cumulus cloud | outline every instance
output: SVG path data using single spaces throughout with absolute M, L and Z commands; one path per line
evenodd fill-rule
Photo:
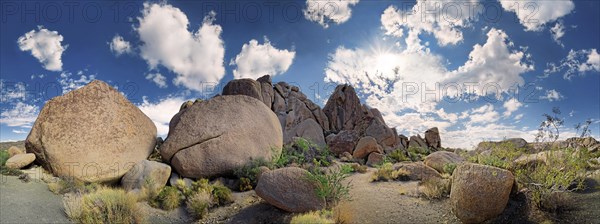
M 117 56 L 119 56 L 123 54 L 130 54 L 133 52 L 131 47 L 130 42 L 124 40 L 123 37 L 118 34 L 114 36 L 112 40 L 109 44 L 110 50 Z
M 257 40 L 253 39 L 249 41 L 249 43 L 243 45 L 240 53 L 235 58 L 231 60 L 230 64 L 238 67 L 233 71 L 234 79 L 247 78 L 256 79 L 267 74 L 273 76 L 281 74 L 287 71 L 291 65 L 295 56 L 295 51 L 284 49 L 280 50 L 271 45 L 271 43 L 265 36 L 264 44 L 259 44 Z
M 153 82 L 160 88 L 167 88 L 168 86 L 166 82 L 166 79 L 162 74 L 158 73 L 149 73 L 145 76 L 147 80 L 151 80 Z
M 423 32 L 431 34 L 436 38 L 440 46 L 455 45 L 463 40 L 463 34 L 461 29 L 470 26 L 471 21 L 476 20 L 479 14 L 480 5 L 478 0 L 461 1 L 461 4 L 457 4 L 456 1 L 448 0 L 440 0 L 434 1 L 422 0 L 418 0 L 412 8 L 400 9 L 393 5 L 388 7 L 381 16 L 381 23 L 387 35 L 401 37 L 405 35 L 405 31 L 413 32 L 416 37 Z M 431 13 L 424 13 L 423 9 L 432 9 Z M 407 42 L 409 49 L 411 42 Z M 448 10 L 441 10 L 444 8 Z
M 95 79 L 96 75 L 85 75 L 82 70 L 77 72 L 79 73 L 75 74 L 74 74 L 70 72 L 62 72 L 59 77 L 58 81 L 61 86 L 63 95 L 64 94 L 74 90 L 78 89 L 84 86 Z
M 471 124 L 485 124 L 492 123 L 498 121 L 500 117 L 498 112 L 496 111 L 495 110 L 494 106 L 490 104 L 487 104 L 481 107 L 472 109 L 472 110 L 468 117 L 469 119 L 468 123 Z
M 217 83 L 223 78 L 225 71 L 223 63 L 225 50 L 223 41 L 221 37 L 222 26 L 214 24 L 216 13 L 211 11 L 203 20 L 198 30 L 194 32 L 188 30 L 190 23 L 186 15 L 179 9 L 168 4 L 151 4 L 145 3 L 142 17 L 138 17 L 139 26 L 135 28 L 143 44 L 140 48 L 141 57 L 145 59 L 151 69 L 156 69 L 159 64 L 177 74 L 174 83 L 192 90 L 201 91 L 205 83 Z
M 546 24 L 556 20 L 572 12 L 575 6 L 572 0 L 555 0 L 551 1 L 543 0 L 516 1 L 512 0 L 499 0 L 502 6 L 506 11 L 515 12 L 520 23 L 524 26 L 526 31 L 541 31 Z
M 139 109 L 143 112 L 153 121 L 157 128 L 157 132 L 159 136 L 165 137 L 168 133 L 169 129 L 169 123 L 172 117 L 177 113 L 178 113 L 181 106 L 186 100 L 183 99 L 183 97 L 177 97 L 171 96 L 154 103 L 148 101 L 147 97 L 144 96 L 141 104 L 137 105 Z
M 516 99 L 516 98 L 512 98 L 504 102 L 503 107 L 505 108 L 505 112 L 503 113 L 504 117 L 508 117 L 509 116 L 514 112 L 518 110 L 523 104 Z
M 566 58 L 562 59 L 558 64 L 552 63 L 548 63 L 547 67 L 544 71 L 544 77 L 547 77 L 552 74 L 557 73 L 563 73 L 563 78 L 569 80 L 578 75 L 582 76 L 589 72 L 600 72 L 600 56 L 596 49 L 585 49 L 576 51 L 572 49 L 568 54 Z
M 304 11 L 304 15 L 307 20 L 311 21 L 316 22 L 325 28 L 328 28 L 330 23 L 341 24 L 347 21 L 351 18 L 352 11 L 350 6 L 356 5 L 360 0 L 306 0 L 306 7 L 307 7 Z
M 562 21 L 558 21 L 550 30 L 550 32 L 554 41 L 561 46 L 564 47 L 564 45 L 560 39 L 561 38 L 564 36 L 565 32 L 565 28 Z
M 547 90 L 545 95 L 540 97 L 542 98 L 540 99 L 545 99 L 551 102 L 554 101 L 558 101 L 564 98 L 564 96 L 557 91 L 553 89 L 551 90 Z
M 30 51 L 33 56 L 41 63 L 46 70 L 53 71 L 62 71 L 62 62 L 61 58 L 63 53 L 67 48 L 67 45 L 64 46 L 60 44 L 63 40 L 63 36 L 56 31 L 51 31 L 40 26 L 39 26 L 37 31 L 33 30 L 24 34 L 24 35 L 18 38 L 17 42 L 21 51 Z
M 17 102 L 13 108 L 7 108 L 0 113 L 0 124 L 3 124 L 9 127 L 14 127 L 31 128 L 33 123 L 36 119 L 39 112 L 39 107 L 35 105 L 31 105 L 21 102 Z
M 25 84 L 20 82 L 16 83 L 12 82 L 8 82 L 4 80 L 0 79 L 0 103 L 7 103 L 17 101 L 22 101 L 26 100 L 27 96 L 26 86 Z

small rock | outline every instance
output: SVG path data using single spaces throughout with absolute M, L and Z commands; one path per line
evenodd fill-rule
M 171 172 L 171 167 L 165 164 L 153 161 L 144 160 L 139 162 L 131 169 L 125 174 L 121 181 L 123 188 L 128 191 L 142 190 L 147 180 L 152 182 L 152 188 L 157 189 L 164 187 L 169 179 L 169 176 Z
M 12 157 L 7 160 L 5 166 L 8 168 L 16 169 L 20 169 L 27 166 L 33 162 L 36 158 L 34 154 L 32 153 L 28 153 L 26 154 L 18 154 Z
M 351 130 L 344 130 L 334 135 L 329 135 L 327 139 L 327 144 L 331 152 L 337 155 L 339 155 L 345 152 L 352 153 L 354 148 L 358 141 L 360 137 L 357 131 Z
M 366 165 L 371 166 L 377 165 L 378 164 L 382 164 L 385 158 L 386 157 L 382 154 L 377 152 L 374 152 L 369 154 Z

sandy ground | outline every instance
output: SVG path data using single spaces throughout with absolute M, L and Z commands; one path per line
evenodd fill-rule
M 17 177 L 1 175 L 0 178 L 0 223 L 71 223 L 66 217 L 62 209 L 62 196 L 54 194 L 47 189 L 47 184 L 41 181 L 35 180 L 25 183 L 20 180 Z

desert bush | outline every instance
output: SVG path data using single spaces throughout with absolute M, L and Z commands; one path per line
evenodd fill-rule
M 232 191 L 221 183 L 217 183 L 217 184 L 212 185 L 213 190 L 212 191 L 212 196 L 214 200 L 214 204 L 219 205 L 223 205 L 228 204 L 233 202 L 233 198 Z
M 377 170 L 372 177 L 372 181 L 387 181 L 394 180 L 393 173 L 394 171 L 392 163 L 385 163 L 380 166 L 376 168 L 378 168 Z
M 121 189 L 114 189 L 105 187 L 101 187 L 97 191 L 81 196 L 68 197 L 63 203 L 65 206 L 65 213 L 74 221 L 80 223 L 144 223 L 144 215 L 142 214 L 142 210 L 137 207 L 136 196 L 127 193 Z
M 193 189 L 187 186 L 185 180 L 181 179 L 177 179 L 174 186 L 175 187 L 186 197 L 190 197 L 193 192 Z
M 163 209 L 166 210 L 171 210 L 177 208 L 181 203 L 182 193 L 175 187 L 170 186 L 166 186 L 161 190 L 156 199 L 156 203 L 153 204 L 158 205 Z
M 48 183 L 48 189 L 52 192 L 56 194 L 76 193 L 83 194 L 90 193 L 95 191 L 101 186 L 96 183 L 86 183 L 77 179 L 73 177 L 68 177 L 64 176 L 59 178 L 56 180 Z
M 5 166 L 6 162 L 10 157 L 10 156 L 7 150 L 4 150 L 0 151 L 0 172 L 2 175 L 11 176 L 18 176 L 23 174 L 23 172 L 21 170 L 17 169 L 9 168 Z
M 187 210 L 193 217 L 197 219 L 201 219 L 208 214 L 208 210 L 213 204 L 214 199 L 213 199 L 211 194 L 208 192 L 204 191 L 200 191 L 195 193 L 187 199 L 186 206 Z
M 155 186 L 155 181 L 151 178 L 146 178 L 142 187 L 141 191 L 138 195 L 138 200 L 141 201 L 145 200 L 146 201 L 151 202 L 155 201 L 159 194 L 161 190 L 161 188 L 157 188 L 153 186 Z
M 290 222 L 290 224 L 333 224 L 337 223 L 332 218 L 333 215 L 331 211 L 325 210 L 323 211 L 314 211 L 302 214 L 297 215 L 292 218 Z
M 457 166 L 457 164 L 455 163 L 446 163 L 448 164 L 444 164 L 443 169 L 444 173 L 446 173 L 452 175 L 454 171 Z
M 360 173 L 366 173 L 368 168 L 366 165 L 362 165 L 355 163 L 351 165 L 352 169 L 357 172 Z
M 345 174 L 349 174 L 355 172 L 355 171 L 352 165 L 346 164 L 342 164 L 340 167 L 340 172 Z
M 261 171 L 260 167 L 264 166 L 269 168 L 273 168 L 273 163 L 268 162 L 261 158 L 250 161 L 250 163 L 240 168 L 234 170 L 234 175 L 240 179 L 240 186 L 240 191 L 244 191 L 251 190 L 255 187 L 258 181 L 258 175 Z
M 431 200 L 432 199 L 439 199 L 450 194 L 450 180 L 446 179 L 436 178 L 431 178 L 421 182 L 421 194 L 427 198 Z
M 349 199 L 350 183 L 344 184 L 343 181 L 348 175 L 339 171 L 324 172 L 318 169 L 311 169 L 307 176 L 308 180 L 316 184 L 316 189 L 315 189 L 317 196 L 323 200 L 327 208 L 331 208 L 336 205 L 342 200 Z
M 243 191 L 248 191 L 253 189 L 255 185 L 253 185 L 251 180 L 245 177 L 241 177 L 239 180 L 239 182 L 238 187 L 240 191 L 245 192 Z
M 7 150 L 3 150 L 1 151 L 0 152 L 0 167 L 4 167 L 6 163 L 6 162 L 10 157 L 10 156 Z
M 386 158 L 388 158 L 392 160 L 393 161 L 389 161 L 393 163 L 395 162 L 410 161 L 412 161 L 411 160 L 403 150 L 397 149 L 399 150 L 395 150 L 386 156 Z
M 293 163 L 300 165 L 327 166 L 330 166 L 332 161 L 332 155 L 330 151 L 327 147 L 321 147 L 303 138 L 297 138 L 292 144 L 284 146 L 280 157 L 273 160 L 275 168 L 281 168 Z

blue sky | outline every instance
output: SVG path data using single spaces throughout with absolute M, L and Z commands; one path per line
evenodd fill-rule
M 429 127 L 440 127 L 444 146 L 469 148 L 480 141 L 516 137 L 532 140 L 543 113 L 550 113 L 553 107 L 560 107 L 565 122 L 562 138 L 576 135 L 572 125 L 593 118 L 592 135 L 598 138 L 600 130 L 600 59 L 598 53 L 600 46 L 600 4 L 596 1 L 433 1 L 351 1 L 147 1 L 90 1 L 77 3 L 57 1 L 1 1 L 0 68 L 1 92 L 0 141 L 21 140 L 26 137 L 38 113 L 48 99 L 79 87 L 94 79 L 103 80 L 115 86 L 154 121 L 161 135 L 166 135 L 168 122 L 183 101 L 195 98 L 208 98 L 220 92 L 220 88 L 233 78 L 257 78 L 265 74 L 272 74 L 274 82 L 284 81 L 298 85 L 309 98 L 323 106 L 336 84 L 349 83 L 356 87 L 363 102 L 382 111 L 388 125 L 407 135 L 422 133 Z

